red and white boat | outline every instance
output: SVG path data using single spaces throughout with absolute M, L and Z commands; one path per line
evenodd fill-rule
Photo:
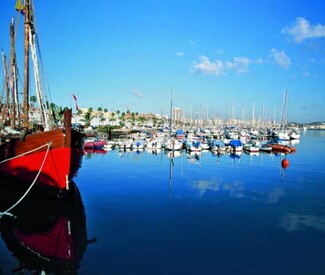
M 11 176 L 28 184 L 28 185 L 35 184 L 57 194 L 62 195 L 69 189 L 69 183 L 75 175 L 81 164 L 83 153 L 83 134 L 77 130 L 73 129 L 71 125 L 71 110 L 66 110 L 64 114 L 63 125 L 59 127 L 55 121 L 52 109 L 44 102 L 39 78 L 38 77 L 38 65 L 36 45 L 36 28 L 34 28 L 33 11 L 31 0 L 26 0 L 24 6 L 18 7 L 22 10 L 25 17 L 24 70 L 24 83 L 23 104 L 22 108 L 12 108 L 0 113 L 12 112 L 16 111 L 16 114 L 12 115 L 7 118 L 1 117 L 0 124 L 5 125 L 9 122 L 12 128 L 21 131 L 20 135 L 14 135 L 1 136 L 0 143 L 0 173 L 6 176 Z M 29 110 L 30 103 L 29 84 L 29 57 L 31 51 L 32 53 L 37 100 L 39 105 L 40 121 L 38 127 L 33 127 Z M 18 93 L 15 84 L 17 76 L 7 74 L 5 78 L 8 95 Z M 14 96 L 7 96 L 11 101 L 0 106 L 19 106 Z M 12 21 L 10 31 L 11 41 L 14 31 L 14 25 Z M 12 72 L 17 71 L 15 62 L 9 62 L 13 67 Z M 15 52 L 12 52 L 10 56 L 15 56 Z M 19 121 L 20 117 L 23 121 Z M 18 112 L 22 109 L 21 113 Z

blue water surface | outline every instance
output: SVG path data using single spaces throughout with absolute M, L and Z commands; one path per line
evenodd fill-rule
M 298 149 L 295 154 L 283 155 L 265 154 L 251 155 L 243 153 L 240 157 L 231 157 L 227 155 L 215 156 L 210 152 L 203 152 L 198 156 L 181 153 L 172 157 L 162 150 L 158 152 L 120 152 L 116 149 L 103 154 L 96 153 L 85 155 L 82 166 L 75 181 L 81 194 L 86 212 L 88 237 L 97 239 L 97 243 L 89 244 L 78 269 L 78 274 L 325 274 L 325 263 L 324 259 L 325 243 L 325 131 L 306 131 L 301 133 L 301 139 L 293 145 Z M 0 242 L 0 264 L 11 265 L 14 261 Z M 289 167 L 283 170 L 281 163 L 285 157 L 289 162 Z
M 299 142 L 295 146 L 298 152 L 286 156 L 262 154 L 255 156 L 243 154 L 238 158 L 232 158 L 228 155 L 214 156 L 209 152 L 202 152 L 198 159 L 184 152 L 172 159 L 163 151 L 153 154 L 149 152 L 127 152 L 109 151 L 106 155 L 94 154 L 84 159 L 83 166 L 76 181 L 82 195 L 86 210 L 88 235 L 97 237 L 97 243 L 88 247 L 81 265 L 80 273 L 115 274 L 325 274 L 325 263 L 323 259 L 325 248 L 325 180 L 324 162 L 325 158 L 325 133 L 321 131 L 308 131 L 303 133 Z M 289 166 L 286 170 L 280 166 L 283 158 L 289 159 Z

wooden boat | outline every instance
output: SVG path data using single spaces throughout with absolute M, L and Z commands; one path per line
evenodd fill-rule
M 35 184 L 55 194 L 62 195 L 69 189 L 69 183 L 75 175 L 81 164 L 83 153 L 83 133 L 72 128 L 71 123 L 72 111 L 67 109 L 64 114 L 63 126 L 59 127 L 56 123 L 52 112 L 48 105 L 44 103 L 37 69 L 38 63 L 36 52 L 35 39 L 36 31 L 34 27 L 33 14 L 33 9 L 30 0 L 26 0 L 23 9 L 23 13 L 25 17 L 24 70 L 24 94 L 22 110 L 22 114 L 16 115 L 17 118 L 23 117 L 23 121 L 14 121 L 15 115 L 12 115 L 11 127 L 21 129 L 19 137 L 10 135 L 4 137 L 0 142 L 0 173 L 7 176 L 11 176 L 28 184 L 28 185 Z M 36 92 L 40 110 L 41 118 L 39 125 L 33 126 L 30 120 L 29 103 L 30 98 L 29 91 L 29 60 L 30 50 L 33 54 L 34 70 Z M 14 112 L 16 108 L 11 108 L 10 111 Z M 17 104 L 12 96 L 13 104 Z M 11 76 L 6 75 L 6 80 Z
M 273 154 L 274 153 L 283 153 L 287 154 L 291 152 L 291 148 L 289 146 L 278 143 L 269 143 L 270 147 L 271 146 Z

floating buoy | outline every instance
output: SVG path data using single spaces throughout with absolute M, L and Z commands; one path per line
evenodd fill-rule
M 288 159 L 283 159 L 281 163 L 282 168 L 286 169 L 289 165 L 289 163 Z

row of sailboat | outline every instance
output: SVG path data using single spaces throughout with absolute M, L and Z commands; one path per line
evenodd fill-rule
M 185 149 L 189 152 L 199 152 L 203 150 L 209 150 L 213 152 L 223 153 L 226 152 L 235 153 L 243 151 L 252 152 L 271 152 L 273 151 L 287 153 L 294 152 L 295 148 L 289 144 L 289 139 L 281 139 L 276 135 L 270 131 L 263 130 L 259 131 L 251 130 L 244 130 L 226 129 L 214 131 L 202 130 L 189 130 L 185 131 L 178 129 L 170 135 L 169 131 L 157 131 L 155 130 L 150 133 L 145 134 L 135 133 L 131 135 L 127 139 L 109 140 L 110 141 L 100 140 L 96 142 L 101 145 L 99 149 L 109 150 L 112 149 L 116 146 L 121 150 L 140 150 L 147 149 L 152 150 L 164 148 L 165 150 L 172 151 L 177 151 Z

